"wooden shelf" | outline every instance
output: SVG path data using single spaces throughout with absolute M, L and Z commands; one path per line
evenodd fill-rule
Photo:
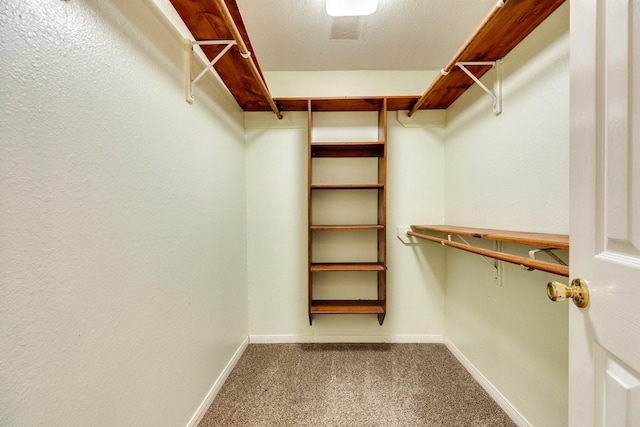
M 310 269 L 311 272 L 380 272 L 385 271 L 385 266 L 381 263 L 312 263 Z
M 237 45 L 221 57 L 214 67 L 216 72 L 220 77 L 240 107 L 245 111 L 272 111 L 269 101 L 262 91 L 260 83 L 255 77 L 247 60 L 241 56 Z M 233 34 L 225 21 L 223 13 L 214 1 L 170 0 L 175 9 L 196 41 L 205 40 L 233 40 Z M 223 0 L 249 52 L 253 52 L 250 40 L 235 0 Z M 209 60 L 214 59 L 222 50 L 225 46 L 219 45 L 200 46 Z M 252 55 L 253 61 L 260 77 L 264 81 L 257 59 Z
M 360 225 L 311 225 L 310 229 L 314 231 L 317 230 L 334 230 L 338 231 L 343 230 L 347 231 L 348 230 L 381 230 L 385 228 L 385 226 L 381 224 L 364 224 Z
M 543 271 L 567 277 L 569 276 L 569 266 L 558 264 L 477 247 L 440 237 L 424 234 L 429 232 L 463 236 L 535 246 L 541 246 L 547 249 L 569 249 L 569 236 L 566 235 L 487 229 L 441 225 L 412 225 L 408 235 L 480 255 L 515 264 L 524 266 L 530 269 Z
M 336 158 L 343 157 L 347 157 L 351 158 L 356 157 L 384 157 L 385 142 L 313 142 L 311 145 L 311 158 L 327 157 Z
M 419 95 L 411 96 L 397 96 L 375 97 L 336 97 L 314 98 L 276 98 L 274 99 L 281 109 L 281 111 L 307 111 L 308 107 L 308 99 L 312 100 L 314 111 L 336 112 L 345 111 L 378 111 L 383 98 L 387 100 L 387 111 L 408 110 L 420 99 Z
M 491 229 L 476 228 L 456 226 L 440 225 L 412 225 L 412 229 L 417 232 L 434 232 L 446 234 L 452 234 L 490 240 L 509 242 L 557 249 L 569 249 L 569 235 L 525 232 Z
M 312 184 L 311 187 L 312 190 L 345 190 L 352 189 L 356 190 L 377 189 L 383 189 L 385 185 L 381 184 Z
M 317 97 L 315 98 L 311 98 L 312 108 L 314 112 L 350 112 L 373 111 L 380 111 L 381 108 L 384 101 L 384 97 L 323 97 L 321 98 Z M 297 103 L 297 98 L 289 98 L 292 102 Z M 280 101 L 286 104 L 285 99 L 280 99 Z M 306 111 L 306 104 L 304 108 Z
M 472 79 L 457 67 L 449 67 L 449 64 L 461 61 L 491 61 L 503 58 L 566 0 L 508 0 L 503 7 L 493 9 L 445 68 L 449 72 L 446 76 L 440 74 L 423 95 L 374 97 L 339 97 L 311 98 L 314 111 L 378 111 L 386 98 L 386 111 L 411 110 L 420 101 L 419 109 L 446 109 L 473 84 Z M 244 111 L 271 111 L 271 106 L 258 81 L 237 48 L 233 48 L 216 63 L 215 69 L 230 92 Z M 170 0 L 180 17 L 196 40 L 228 40 L 234 38 L 216 3 L 190 0 Z M 256 56 L 249 42 L 250 39 L 235 0 L 224 0 L 235 25 L 254 61 L 260 80 L 264 81 Z M 309 98 L 275 98 L 274 101 L 280 111 L 307 111 Z M 211 60 L 222 50 L 222 46 L 201 46 L 206 56 Z M 491 67 L 476 67 L 475 73 L 479 78 Z
M 562 4 L 566 0 L 537 0 L 531 1 L 507 0 L 503 7 L 494 7 L 483 21 L 443 69 L 448 73 L 444 76 L 441 72 L 420 99 L 419 109 L 446 109 L 466 91 L 475 82 L 455 64 L 460 62 L 496 61 L 504 57 Z M 475 76 L 479 78 L 492 68 L 488 66 L 475 66 L 473 71 Z
M 385 311 L 382 301 L 372 300 L 312 300 L 310 310 L 310 314 L 373 314 L 384 315 Z

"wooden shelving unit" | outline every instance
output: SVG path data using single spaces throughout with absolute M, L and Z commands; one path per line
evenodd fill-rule
M 378 111 L 380 107 L 380 98 L 374 97 L 350 97 L 335 97 L 311 98 L 318 111 Z M 408 110 L 419 100 L 420 96 L 416 95 L 414 96 L 386 96 L 387 104 L 387 111 Z M 280 106 L 281 111 L 307 111 L 307 104 L 308 98 L 275 98 L 276 103 Z
M 441 225 L 412 225 L 408 235 L 481 255 L 523 266 L 532 269 L 544 271 L 567 277 L 569 276 L 569 266 L 539 260 L 476 247 L 453 241 L 445 237 L 435 236 L 431 234 L 453 235 L 528 245 L 542 247 L 546 249 L 569 249 L 569 235 L 526 232 Z
M 310 325 L 313 320 L 313 315 L 326 314 L 377 314 L 379 324 L 382 325 L 386 312 L 386 161 L 387 134 L 386 99 L 378 99 L 351 99 L 347 108 L 336 110 L 328 100 L 307 100 L 308 122 L 308 254 L 308 308 Z M 377 195 L 376 211 L 377 222 L 373 224 L 354 224 L 344 223 L 318 224 L 315 219 L 314 199 L 323 191 L 340 192 L 366 192 L 375 191 Z M 315 141 L 314 136 L 314 115 L 332 111 L 356 112 L 369 111 L 377 111 L 377 141 Z M 316 260 L 314 243 L 317 239 L 317 233 L 334 233 L 344 236 L 347 232 L 374 232 L 377 236 L 375 241 L 377 260 L 369 262 L 354 262 L 342 260 L 334 262 L 320 262 Z M 314 167 L 317 159 L 371 158 L 377 159 L 375 167 L 376 182 L 350 182 L 332 183 L 314 182 Z M 349 287 L 349 275 L 356 273 L 373 273 L 378 280 L 371 285 L 377 288 L 377 299 L 323 299 L 313 297 L 317 291 L 316 276 L 329 273 L 340 273 L 343 278 L 339 286 Z M 355 209 L 362 209 L 356 205 Z

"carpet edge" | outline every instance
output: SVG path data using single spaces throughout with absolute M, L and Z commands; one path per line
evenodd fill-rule
M 465 356 L 449 339 L 445 338 L 444 343 L 448 349 L 480 385 L 511 419 L 515 423 L 520 427 L 532 427 L 532 425 L 510 402 Z
M 249 344 L 249 337 L 246 337 L 240 345 L 227 364 L 213 384 L 203 400 L 185 427 L 197 427 L 200 422 L 203 418 L 213 401 L 224 384 L 226 380 L 234 368 Z

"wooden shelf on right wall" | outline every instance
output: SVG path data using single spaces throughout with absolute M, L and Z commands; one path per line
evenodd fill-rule
M 475 82 L 455 64 L 461 62 L 498 61 L 504 57 L 562 4 L 565 0 L 506 0 L 501 7 L 498 2 L 479 26 L 461 47 L 413 107 L 412 112 L 418 109 L 446 109 L 466 91 Z M 474 66 L 474 75 L 478 78 L 482 77 L 492 66 Z
M 461 236 L 542 247 L 546 250 L 553 249 L 569 250 L 569 235 L 489 229 L 442 225 L 412 225 L 408 235 L 466 251 L 523 266 L 530 269 L 539 270 L 567 277 L 569 276 L 569 266 L 538 260 L 477 247 L 453 241 L 450 236 L 454 235 Z M 434 236 L 433 233 L 447 235 L 447 237 Z

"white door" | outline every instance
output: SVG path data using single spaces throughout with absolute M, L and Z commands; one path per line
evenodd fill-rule
M 570 306 L 569 425 L 573 427 L 598 426 L 640 426 L 640 0 L 578 0 L 571 3 L 571 275 L 586 280 L 590 293 L 590 302 L 586 309 Z

